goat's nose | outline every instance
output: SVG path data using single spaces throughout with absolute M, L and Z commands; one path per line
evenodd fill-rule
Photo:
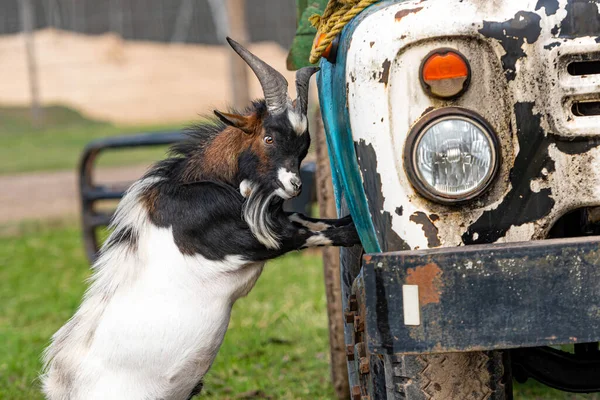
M 302 183 L 300 179 L 295 179 L 291 181 L 291 183 L 293 187 L 296 191 L 300 191 L 302 187 Z

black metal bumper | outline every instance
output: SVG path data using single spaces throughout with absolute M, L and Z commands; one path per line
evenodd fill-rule
M 364 255 L 360 285 L 365 289 L 361 294 L 364 310 L 366 341 L 370 353 L 383 355 L 433 353 L 503 349 L 575 343 L 596 342 L 600 340 L 600 236 L 572 239 L 557 239 L 519 243 L 484 245 Z

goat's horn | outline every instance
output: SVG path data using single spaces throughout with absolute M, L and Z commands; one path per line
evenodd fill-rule
M 286 111 L 288 108 L 289 97 L 288 92 L 288 83 L 284 76 L 232 39 L 227 36 L 227 41 L 234 50 L 250 67 L 254 72 L 261 84 L 265 98 L 266 103 L 269 113 L 274 114 L 280 114 Z
M 310 78 L 313 74 L 319 70 L 319 67 L 312 67 L 304 67 L 300 69 L 296 72 L 296 84 L 297 98 L 295 107 L 295 111 L 301 115 L 306 115 L 307 111 L 308 103 L 308 95 Z

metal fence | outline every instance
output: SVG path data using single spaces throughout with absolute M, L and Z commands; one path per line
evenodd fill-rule
M 219 43 L 208 0 L 33 0 L 35 23 L 35 29 L 50 27 L 88 34 L 99 34 L 107 32 L 116 32 L 126 39 L 166 42 L 176 41 L 190 43 L 215 44 Z M 286 48 L 290 46 L 294 35 L 296 13 L 294 0 L 246 0 L 246 23 L 250 41 L 275 41 Z M 22 31 L 19 2 L 24 0 L 0 0 L 0 35 L 17 33 Z

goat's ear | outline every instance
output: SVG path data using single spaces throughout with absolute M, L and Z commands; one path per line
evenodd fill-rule
M 252 131 L 247 117 L 235 114 L 225 113 L 221 112 L 217 110 L 214 110 L 214 114 L 225 124 L 240 129 L 246 133 L 252 133 Z

